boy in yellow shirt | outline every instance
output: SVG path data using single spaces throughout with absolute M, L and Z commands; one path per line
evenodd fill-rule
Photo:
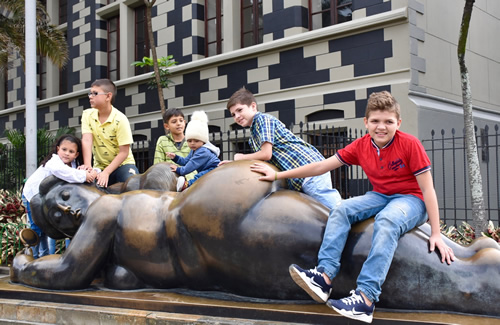
M 112 105 L 117 91 L 114 83 L 108 79 L 98 79 L 93 82 L 89 93 L 88 93 L 90 104 L 92 108 L 84 110 L 82 117 L 82 146 L 84 165 L 80 168 L 87 169 L 92 168 L 97 168 L 101 170 L 97 176 L 97 185 L 104 187 L 119 182 L 123 182 L 133 175 L 138 174 L 138 170 L 131 150 L 130 145 L 133 141 L 130 125 L 127 117 Z M 92 154 L 94 158 L 92 167 L 91 160 Z

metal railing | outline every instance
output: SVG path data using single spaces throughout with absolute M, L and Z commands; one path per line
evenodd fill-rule
M 470 222 L 472 217 L 472 210 L 469 182 L 469 176 L 467 170 L 467 156 L 463 131 L 459 135 L 454 128 L 449 131 L 442 130 L 438 132 L 432 131 L 430 139 L 421 140 L 433 165 L 433 178 L 439 202 L 441 217 L 448 225 L 460 225 L 464 222 Z M 494 221 L 497 226 L 500 220 L 500 181 L 499 166 L 500 142 L 499 125 L 494 125 L 492 132 L 488 126 L 476 130 L 476 140 L 483 184 L 483 194 L 485 202 L 485 208 L 488 219 Z
M 441 217 L 447 225 L 461 225 L 462 221 L 469 222 L 472 218 L 466 159 L 463 134 L 458 136 L 453 128 L 451 132 L 442 130 L 438 132 L 432 131 L 429 139 L 421 140 L 431 160 L 434 183 L 439 201 Z M 500 150 L 498 125 L 494 125 L 492 133 L 488 127 L 477 130 L 476 135 L 483 179 L 483 190 L 488 219 L 498 224 L 500 217 L 499 204 L 500 200 L 499 159 Z M 334 152 L 367 133 L 356 129 L 338 128 L 313 124 L 300 123 L 290 126 L 290 130 L 305 141 L 311 143 L 327 158 L 335 154 Z M 346 198 L 363 194 L 373 188 L 361 168 L 354 166 L 349 168 L 344 166 L 332 172 L 332 185 Z M 250 149 L 248 145 L 249 129 L 235 129 L 227 131 L 210 133 L 210 141 L 221 149 L 220 160 L 227 160 L 233 159 L 235 153 L 249 153 Z M 19 157 L 20 153 L 11 153 L 7 147 L 0 152 L 0 188 L 9 189 L 17 189 L 21 187 L 24 176 L 18 170 L 24 170 L 24 162 L 10 158 L 14 156 Z M 153 164 L 155 141 L 146 140 L 134 142 L 132 148 L 138 169 L 142 173 Z

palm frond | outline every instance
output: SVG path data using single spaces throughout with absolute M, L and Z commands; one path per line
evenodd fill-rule
M 0 0 L 0 69 L 5 69 L 11 55 L 17 52 L 24 62 L 25 46 L 25 18 L 24 1 L 16 0 Z M 47 57 L 56 65 L 60 68 L 64 66 L 68 59 L 68 48 L 66 40 L 62 31 L 58 30 L 56 26 L 50 24 L 50 18 L 44 6 L 40 1 L 36 1 L 37 51 L 39 55 Z

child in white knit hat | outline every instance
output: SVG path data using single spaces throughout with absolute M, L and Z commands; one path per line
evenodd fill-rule
M 181 166 L 173 165 L 170 166 L 172 171 L 176 172 L 179 176 L 177 184 L 177 191 L 180 192 L 193 184 L 196 180 L 216 167 L 220 162 L 218 157 L 221 150 L 209 142 L 208 121 L 207 115 L 202 111 L 195 111 L 192 116 L 191 120 L 186 127 L 185 137 L 191 150 L 187 157 L 182 157 L 170 152 L 165 153 L 167 156 Z M 197 173 L 194 178 L 188 181 L 183 176 L 196 170 Z

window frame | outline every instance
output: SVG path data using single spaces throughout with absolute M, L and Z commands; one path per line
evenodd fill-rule
M 241 38 L 240 44 L 241 48 L 249 47 L 250 46 L 263 43 L 263 21 L 261 25 L 259 24 L 262 20 L 259 14 L 259 4 L 261 7 L 261 11 L 263 4 L 263 0 L 254 0 L 251 5 L 244 7 L 244 0 L 240 0 L 240 40 Z M 252 27 L 251 31 L 245 32 L 244 28 L 245 24 L 244 10 L 248 8 L 252 8 L 253 19 L 252 20 Z M 245 35 L 251 33 L 253 34 L 252 39 L 252 44 L 245 45 Z M 260 33 L 262 30 L 262 38 L 261 40 Z
M 204 15 L 205 19 L 204 23 L 205 29 L 205 57 L 211 56 L 209 53 L 209 46 L 212 44 L 216 44 L 216 53 L 212 55 L 217 55 L 222 53 L 222 45 L 223 39 L 222 30 L 223 4 L 223 0 L 205 0 Z M 208 28 L 210 20 L 215 20 L 216 26 L 216 32 L 215 41 L 209 42 L 209 28 Z M 216 1 L 215 17 L 212 18 L 208 18 L 208 1 Z
M 150 56 L 150 52 L 151 50 L 148 32 L 147 24 L 146 11 L 147 9 L 145 5 L 141 5 L 134 9 L 134 53 L 135 61 L 142 61 L 144 56 Z M 139 47 L 142 42 L 138 42 L 138 29 L 139 23 L 144 23 L 144 42 L 143 49 L 142 53 L 144 53 L 141 57 L 139 54 Z M 146 66 L 144 67 L 135 67 L 135 75 L 138 75 L 152 71 L 151 67 Z M 138 21 L 138 11 L 143 9 L 144 14 L 143 21 Z
M 67 23 L 67 0 L 59 0 L 58 19 L 58 24 L 61 25 Z
M 47 90 L 48 92 L 47 85 L 48 84 L 47 77 L 47 60 L 46 56 L 44 56 L 38 55 L 37 72 L 38 77 L 37 96 L 38 100 L 46 99 L 47 97 Z
M 107 68 L 107 76 L 112 80 L 120 80 L 120 15 L 115 16 L 111 17 L 107 20 L 107 63 L 108 61 Z M 110 43 L 111 38 L 110 35 L 114 32 L 116 32 L 116 50 L 112 51 L 109 49 L 111 48 Z M 116 52 L 116 70 L 110 70 L 111 54 Z M 116 19 L 116 30 L 111 31 L 110 27 L 111 25 L 111 21 Z M 116 72 L 116 78 L 112 78 L 111 75 L 114 72 Z
M 328 9 L 313 12 L 312 7 L 312 0 L 308 0 L 308 27 L 309 31 L 313 30 L 313 15 L 321 15 L 322 13 L 329 12 L 330 14 L 330 26 L 338 24 L 338 11 L 346 7 L 352 7 L 352 1 L 349 1 L 338 6 L 338 0 L 330 0 L 330 8 Z M 327 27 L 328 26 L 323 26 L 319 28 Z

